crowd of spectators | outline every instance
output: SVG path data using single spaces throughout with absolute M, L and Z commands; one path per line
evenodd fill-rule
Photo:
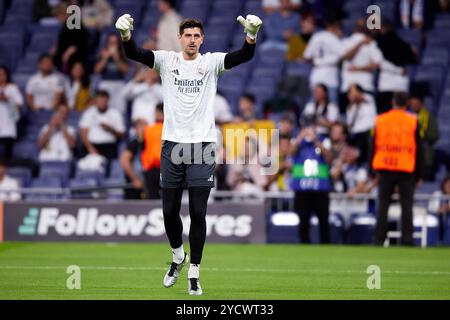
M 285 111 L 276 116 L 267 117 L 256 96 L 245 91 L 235 105 L 218 92 L 215 102 L 217 127 L 223 133 L 225 129 L 279 129 L 278 172 L 268 176 L 260 175 L 261 164 L 259 159 L 250 159 L 249 152 L 238 153 L 245 164 L 217 164 L 217 189 L 244 192 L 289 191 L 292 166 L 292 145 L 298 137 L 321 136 L 334 191 L 352 194 L 371 192 L 375 186 L 368 157 L 368 143 L 377 114 L 390 109 L 393 93 L 400 91 L 411 92 L 410 111 L 418 115 L 421 125 L 421 134 L 427 149 L 426 169 L 423 179 L 432 181 L 434 177 L 435 145 L 439 138 L 438 122 L 424 101 L 425 92 L 419 86 L 413 91 L 407 67 L 418 62 L 418 50 L 396 34 L 397 28 L 413 28 L 425 32 L 430 24 L 431 15 L 425 1 L 399 1 L 397 16 L 399 21 L 383 21 L 381 30 L 368 30 L 364 19 L 357 20 L 350 36 L 344 36 L 341 21 L 344 14 L 337 1 L 329 1 L 329 5 L 319 7 L 313 5 L 314 1 L 263 1 L 265 35 L 257 49 L 263 51 L 276 49 L 284 52 L 286 61 L 310 65 L 312 69 L 308 77 L 307 101 L 297 106 L 296 112 Z M 134 63 L 126 59 L 117 34 L 113 32 L 101 37 L 105 28 L 112 25 L 113 8 L 106 0 L 78 1 L 40 1 L 35 1 L 34 21 L 43 25 L 60 24 L 67 19 L 66 5 L 76 4 L 82 7 L 82 27 L 74 33 L 63 24 L 55 47 L 39 57 L 38 72 L 30 77 L 27 83 L 24 96 L 12 80 L 8 68 L 0 66 L 0 145 L 3 158 L 14 164 L 13 148 L 18 136 L 18 128 L 36 113 L 45 112 L 53 113 L 48 122 L 43 124 L 35 138 L 39 161 L 76 161 L 81 167 L 94 168 L 104 163 L 108 177 L 112 162 L 118 159 L 127 142 L 136 135 L 136 124 L 154 124 L 156 107 L 163 101 L 159 76 L 155 71 Z M 144 46 L 151 49 L 178 50 L 177 27 L 182 18 L 177 11 L 176 1 L 160 0 L 158 8 L 161 14 L 156 34 L 149 34 Z M 261 143 L 271 147 L 271 137 L 262 141 L 247 137 L 241 149 L 246 152 L 253 148 L 262 148 Z M 13 186 L 12 179 L 4 175 L 5 161 L 0 164 L 1 188 Z M 73 112 L 80 115 L 78 122 L 67 122 Z M 449 10 L 447 1 L 441 1 L 441 11 Z M 220 150 L 219 157 L 227 158 L 227 150 Z

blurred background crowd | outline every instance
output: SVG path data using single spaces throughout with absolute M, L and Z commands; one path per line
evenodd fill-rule
M 259 175 L 260 163 L 237 165 L 217 165 L 216 189 L 255 193 L 266 191 L 290 191 L 292 175 L 292 145 L 302 139 L 320 137 L 334 191 L 347 194 L 372 193 L 376 187 L 369 161 L 369 140 L 377 115 L 392 108 L 393 93 L 400 91 L 409 93 L 409 111 L 418 115 L 425 151 L 424 165 L 419 192 L 450 194 L 449 180 L 446 176 L 450 169 L 450 79 L 448 75 L 450 39 L 450 2 L 446 0 L 346 0 L 219 0 L 148 0 L 0 0 L 0 185 L 0 199 L 16 200 L 21 194 L 1 191 L 17 188 L 64 188 L 109 186 L 130 183 L 138 190 L 143 187 L 142 164 L 138 155 L 144 126 L 160 122 L 162 118 L 162 94 L 159 76 L 154 70 L 128 60 L 123 53 L 119 37 L 113 26 L 118 16 L 128 12 L 135 19 L 133 37 L 139 46 L 153 50 L 180 50 L 177 36 L 179 24 L 184 17 L 196 17 L 205 24 L 205 42 L 200 52 L 217 51 L 228 52 L 241 47 L 245 36 L 236 20 L 237 15 L 256 14 L 264 21 L 256 55 L 252 61 L 224 74 L 219 80 L 215 108 L 217 129 L 279 129 L 279 170 L 275 175 Z M 374 4 L 380 7 L 381 29 L 367 29 L 367 7 Z M 70 4 L 82 8 L 80 29 L 70 29 L 65 22 L 71 19 Z M 126 193 L 109 193 L 110 198 L 143 198 L 142 193 L 129 189 Z M 61 196 L 30 194 L 27 199 L 53 199 Z M 226 152 L 219 149 L 220 157 L 226 157 Z M 264 143 L 272 143 L 269 136 Z

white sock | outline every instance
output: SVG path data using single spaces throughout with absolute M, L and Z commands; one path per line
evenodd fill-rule
M 184 258 L 185 254 L 185 252 L 182 244 L 179 248 L 172 248 L 173 258 L 173 262 L 177 263 L 178 264 L 182 262 Z
M 188 273 L 188 279 L 193 278 L 199 278 L 199 272 L 200 264 L 190 264 L 190 267 Z

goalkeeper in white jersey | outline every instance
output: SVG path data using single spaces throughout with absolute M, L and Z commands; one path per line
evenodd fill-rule
M 187 187 L 189 195 L 189 211 L 191 222 L 189 233 L 190 251 L 190 267 L 188 273 L 188 291 L 190 295 L 202 295 L 202 290 L 199 280 L 199 271 L 206 234 L 206 219 L 207 203 L 211 189 L 214 185 L 216 132 L 214 114 L 214 100 L 216 93 L 218 76 L 225 71 L 252 59 L 255 51 L 257 33 L 263 22 L 256 16 L 248 15 L 245 20 L 241 15 L 236 19 L 243 25 L 246 36 L 242 49 L 228 53 L 221 52 L 200 54 L 199 50 L 204 40 L 204 29 L 202 23 L 195 19 L 186 19 L 179 26 L 179 38 L 183 52 L 154 51 L 138 48 L 132 38 L 133 19 L 128 13 L 117 19 L 116 28 L 120 32 L 126 56 L 158 71 L 162 80 L 165 116 L 163 125 L 160 176 L 161 191 L 165 229 L 172 249 L 173 261 L 163 280 L 163 285 L 168 288 L 175 284 L 182 268 L 189 260 L 188 254 L 184 251 L 182 236 L 182 222 L 180 216 L 180 211 L 183 188 Z

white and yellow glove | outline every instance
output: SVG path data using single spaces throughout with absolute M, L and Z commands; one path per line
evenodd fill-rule
M 242 16 L 237 17 L 237 21 L 239 21 L 244 28 L 244 31 L 250 39 L 255 40 L 256 40 L 257 34 L 262 24 L 262 20 L 257 16 L 253 15 L 247 15 L 245 20 Z
M 131 38 L 131 30 L 133 30 L 133 23 L 134 21 L 132 17 L 128 14 L 123 14 L 125 15 L 120 16 L 116 22 L 115 26 L 116 28 L 119 32 L 121 36 L 122 40 L 127 41 Z

